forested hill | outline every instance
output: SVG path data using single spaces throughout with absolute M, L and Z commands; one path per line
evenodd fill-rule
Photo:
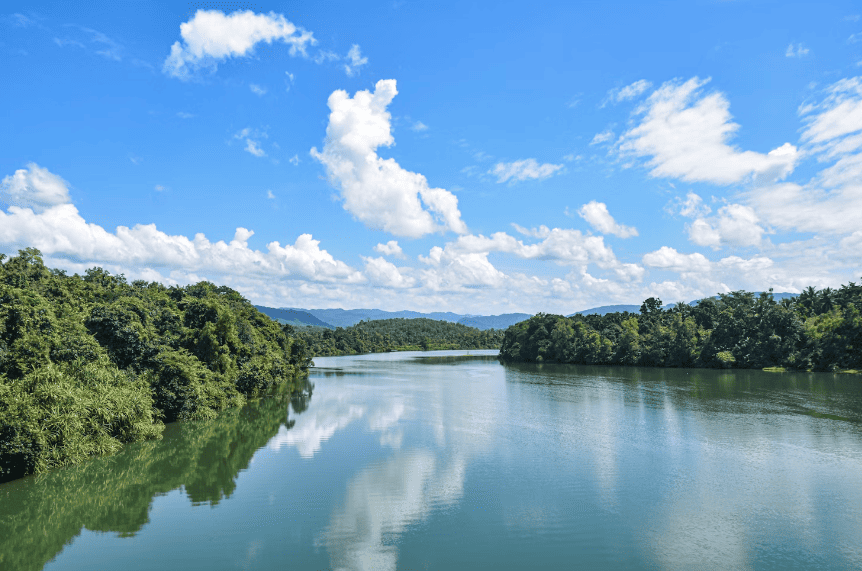
M 334 326 L 319 319 L 313 315 L 305 311 L 293 309 L 270 308 L 270 307 L 254 305 L 257 310 L 282 324 L 289 324 L 295 326 L 314 326 L 334 329 Z
M 336 327 L 348 327 L 363 321 L 393 319 L 399 318 L 414 319 L 422 318 L 463 324 L 480 329 L 503 329 L 507 327 L 530 317 L 529 314 L 518 313 L 489 316 L 468 315 L 445 312 L 422 313 L 414 311 L 400 311 L 394 312 L 377 309 L 308 309 L 290 308 L 290 311 L 294 311 L 307 313 L 326 323 Z M 259 308 L 264 312 L 271 315 L 267 308 Z M 309 325 L 315 325 L 309 321 Z
M 502 330 L 487 330 L 483 331 L 460 324 L 422 318 L 411 319 L 397 318 L 393 319 L 364 321 L 346 328 L 339 327 L 334 330 L 296 330 L 293 334 L 307 344 L 312 355 L 317 356 L 342 355 L 393 351 L 414 350 L 470 349 L 499 349 L 503 334 Z
M 274 387 L 292 391 L 311 361 L 304 343 L 293 340 L 279 324 L 259 312 L 235 290 L 205 282 L 185 287 L 170 287 L 142 281 L 127 283 L 124 277 L 94 267 L 82 277 L 46 268 L 37 249 L 27 249 L 10 259 L 0 253 L 0 481 L 79 461 L 96 454 L 116 451 L 122 443 L 160 437 L 164 421 L 211 418 L 221 409 L 237 405 Z
M 862 370 L 862 286 L 852 282 L 835 290 L 809 288 L 801 294 L 776 301 L 770 293 L 756 294 L 740 291 L 698 301 L 695 305 L 679 304 L 668 310 L 662 309 L 661 299 L 648 298 L 636 314 L 628 312 L 570 316 L 539 314 L 506 330 L 500 354 L 501 360 L 590 364 L 615 364 L 672 367 L 728 367 L 751 368 L 780 367 L 808 370 Z

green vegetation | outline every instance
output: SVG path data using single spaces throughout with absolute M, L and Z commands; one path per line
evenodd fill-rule
M 311 360 L 304 343 L 293 340 L 278 324 L 259 312 L 236 291 L 204 282 L 182 288 L 138 281 L 128 284 L 123 275 L 114 276 L 100 268 L 88 269 L 84 277 L 46 268 L 38 250 L 28 248 L 8 260 L 0 254 L 0 482 L 80 461 L 95 455 L 116 452 L 123 443 L 159 438 L 166 421 L 212 419 L 219 410 L 244 404 L 249 397 L 256 397 L 287 381 L 295 384 Z
M 662 310 L 662 301 L 652 297 L 643 302 L 638 315 L 628 312 L 566 317 L 555 315 L 539 314 L 506 330 L 500 354 L 501 361 L 553 362 L 585 364 L 613 364 L 664 367 L 767 368 L 828 371 L 862 369 L 862 286 L 852 282 L 836 290 L 809 288 L 797 297 L 775 302 L 770 292 L 756 296 L 752 293 L 739 291 L 700 301 L 693 306 L 681 303 L 668 310 Z
M 460 324 L 423 318 L 410 319 L 398 318 L 381 320 L 365 321 L 346 328 L 339 327 L 334 330 L 292 330 L 290 333 L 306 343 L 311 354 L 315 356 L 347 355 L 378 352 L 397 351 L 489 349 L 499 348 L 503 337 L 503 332 L 499 330 L 480 330 Z
M 133 536 L 149 522 L 153 498 L 182 487 L 191 503 L 215 505 L 233 494 L 239 473 L 248 468 L 252 456 L 284 427 L 290 429 L 295 421 L 287 416 L 290 408 L 297 414 L 306 406 L 313 388 L 304 377 L 295 384 L 285 383 L 275 388 L 264 398 L 249 403 L 243 407 L 226 410 L 211 422 L 177 423 L 166 428 L 164 440 L 151 440 L 130 445 L 114 456 L 97 458 L 84 464 L 5 484 L 0 490 L 0 569 L 27 571 L 39 571 L 85 528 L 92 531 L 116 533 L 122 536 Z

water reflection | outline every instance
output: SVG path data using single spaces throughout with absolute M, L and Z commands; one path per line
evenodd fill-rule
M 133 537 L 148 522 L 153 498 L 182 487 L 191 503 L 216 505 L 235 491 L 237 475 L 247 468 L 254 453 L 276 433 L 293 422 L 286 413 L 291 394 L 283 391 L 248 404 L 244 408 L 225 411 L 214 421 L 199 423 L 177 423 L 167 426 L 163 440 L 127 445 L 118 455 L 96 458 L 82 465 L 10 482 L 0 487 L 0 569 L 30 570 L 38 571 L 84 529 Z M 311 388 L 307 380 L 302 380 L 300 390 L 310 398 Z
M 548 398 L 573 402 L 577 420 L 547 418 L 553 424 L 573 423 L 590 435 L 572 444 L 592 453 L 593 476 L 602 506 L 619 519 L 617 533 L 634 530 L 634 541 L 642 547 L 644 557 L 663 569 L 716 568 L 717 569 L 862 567 L 862 472 L 862 428 L 858 419 L 862 406 L 862 384 L 859 377 L 801 373 L 774 374 L 757 371 L 718 372 L 714 371 L 519 365 L 507 368 L 507 380 L 520 394 L 521 409 L 545 407 Z M 646 503 L 647 511 L 634 509 Z
M 330 516 L 329 523 L 316 538 L 314 546 L 327 548 L 334 569 L 393 570 L 398 567 L 400 536 L 417 523 L 428 520 L 431 514 L 455 505 L 463 496 L 467 466 L 473 457 L 490 448 L 493 435 L 505 412 L 493 395 L 503 386 L 501 377 L 489 374 L 487 367 L 496 355 L 448 355 L 429 357 L 404 354 L 402 363 L 394 362 L 388 367 L 377 363 L 379 376 L 367 384 L 357 382 L 342 386 L 330 386 L 316 395 L 314 410 L 298 421 L 296 427 L 280 441 L 272 440 L 271 445 L 294 445 L 299 450 L 320 450 L 322 432 L 311 427 L 338 427 L 326 433 L 327 438 L 363 415 L 349 413 L 350 409 L 367 411 L 363 430 L 380 434 L 380 444 L 397 450 L 394 454 L 360 469 L 348 482 L 343 502 Z M 385 391 L 387 406 L 381 406 L 379 379 L 392 369 L 398 369 L 397 381 L 387 384 Z M 475 360 L 480 368 L 460 368 L 454 378 L 451 374 L 451 364 L 463 364 Z M 412 429 L 414 446 L 399 451 L 407 432 Z M 353 366 L 363 367 L 352 359 L 342 372 L 349 375 Z M 434 438 L 426 439 L 423 434 L 430 429 Z M 411 363 L 421 363 L 421 367 L 406 367 Z
M 217 424 L 174 428 L 192 431 L 163 449 L 147 452 L 157 442 L 129 448 L 132 461 L 117 455 L 78 470 L 58 471 L 51 487 L 36 479 L 17 488 L 0 487 L 0 568 L 37 569 L 83 527 L 135 534 L 150 517 L 154 522 L 129 543 L 86 533 L 53 564 L 57 569 L 81 568 L 88 555 L 111 548 L 116 568 L 134 568 L 139 554 L 155 553 L 168 535 L 179 536 L 187 556 L 181 562 L 167 549 L 160 562 L 145 560 L 137 567 L 194 568 L 472 569 L 579 568 L 614 569 L 825 569 L 862 567 L 862 378 L 827 375 L 535 365 L 502 366 L 492 359 L 463 359 L 453 352 L 440 359 L 428 354 L 392 354 L 320 359 L 308 391 L 234 425 L 229 414 Z M 194 509 L 190 501 L 217 505 L 217 509 Z M 182 490 L 155 501 L 151 498 L 179 486 Z M 36 553 L 28 561 L 20 551 Z
M 442 509 L 455 503 L 463 494 L 465 463 L 463 459 L 453 459 L 442 465 L 435 453 L 426 450 L 416 449 L 395 456 L 381 463 L 374 464 L 362 470 L 349 481 L 345 502 L 331 517 L 330 522 L 314 543 L 328 547 L 332 567 L 339 569 L 387 571 L 396 569 L 398 556 L 397 546 L 398 538 L 409 526 L 427 518 L 432 511 Z

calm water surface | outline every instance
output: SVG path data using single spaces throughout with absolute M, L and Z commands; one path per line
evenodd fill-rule
M 534 365 L 501 367 L 489 351 L 456 351 L 317 358 L 309 381 L 315 385 L 311 397 L 272 397 L 226 413 L 211 423 L 169 425 L 164 440 L 130 445 L 119 454 L 75 467 L 0 485 L 0 568 L 13 570 L 274 569 L 693 569 L 862 569 L 862 379 L 858 376 Z

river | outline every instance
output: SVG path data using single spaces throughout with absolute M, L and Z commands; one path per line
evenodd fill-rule
M 311 396 L 276 395 L 223 414 L 213 422 L 168 425 L 163 440 L 130 445 L 114 456 L 0 485 L 0 568 L 7 570 L 298 569 L 439 570 L 470 569 L 862 569 L 862 377 L 851 375 L 539 365 L 502 366 L 494 359 L 495 351 L 446 351 L 317 358 L 310 376 Z

